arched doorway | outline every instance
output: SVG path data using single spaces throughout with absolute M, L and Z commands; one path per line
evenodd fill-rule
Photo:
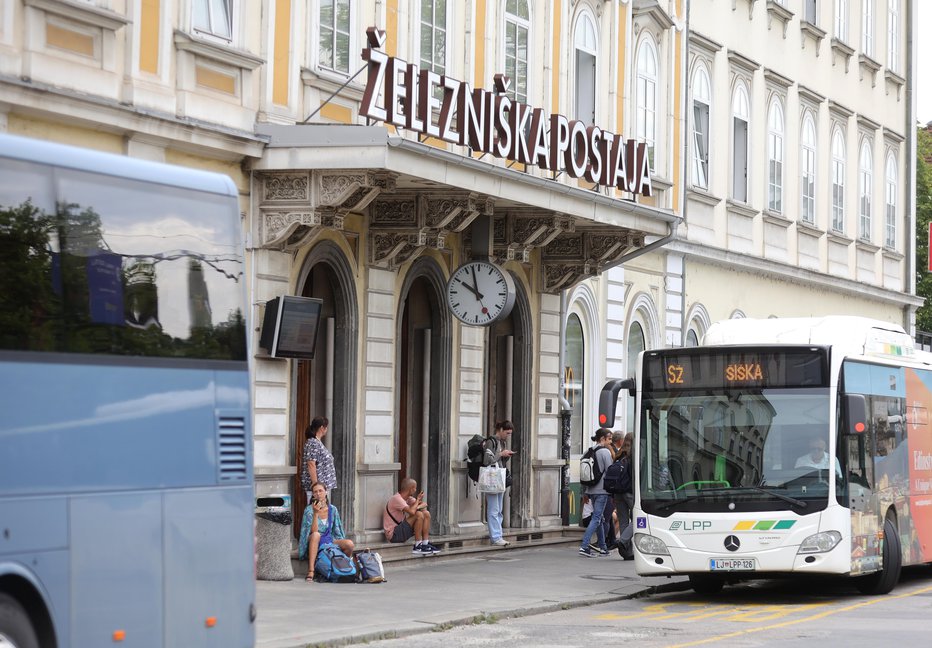
M 522 282 L 515 275 L 516 295 L 515 305 L 509 317 L 492 325 L 489 330 L 488 353 L 488 417 L 485 434 L 491 434 L 496 421 L 511 420 L 515 428 L 511 441 L 511 448 L 516 453 L 510 462 L 509 468 L 512 475 L 512 487 L 506 492 L 504 504 L 504 526 L 509 527 L 525 528 L 531 525 L 531 495 L 532 473 L 531 464 L 532 446 L 531 413 L 532 337 L 530 307 Z
M 402 286 L 397 336 L 396 443 L 397 460 L 400 465 L 398 480 L 410 477 L 418 481 L 419 489 L 425 491 L 433 522 L 432 534 L 442 534 L 448 531 L 449 511 L 450 465 L 451 359 L 451 320 L 443 299 L 445 282 L 441 269 L 433 259 L 425 257 L 414 262 Z
M 333 242 L 325 241 L 315 246 L 305 261 L 298 284 L 299 295 L 318 298 L 323 301 L 320 326 L 314 359 L 293 362 L 293 404 L 294 418 L 293 453 L 298 470 L 295 480 L 295 496 L 293 500 L 294 532 L 298 534 L 306 502 L 300 480 L 306 429 L 315 416 L 326 416 L 331 422 L 324 442 L 334 457 L 338 483 L 331 496 L 334 504 L 338 507 L 347 532 L 354 530 L 356 430 L 356 368 L 358 329 L 358 309 L 352 270 L 342 250 Z

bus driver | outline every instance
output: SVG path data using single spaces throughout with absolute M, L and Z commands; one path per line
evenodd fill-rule
M 815 436 L 809 442 L 810 451 L 797 459 L 795 463 L 795 468 L 803 468 L 826 469 L 830 469 L 830 458 L 828 454 L 825 450 L 826 446 L 825 440 L 819 436 Z M 838 460 L 835 458 L 834 463 L 836 474 L 840 477 L 842 474 Z

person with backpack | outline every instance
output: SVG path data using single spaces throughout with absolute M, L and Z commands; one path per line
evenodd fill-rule
M 609 447 L 611 443 L 611 431 L 605 428 L 599 428 L 591 438 L 596 444 L 584 454 L 580 464 L 580 480 L 585 489 L 586 494 L 592 502 L 593 510 L 592 517 L 583 537 L 578 553 L 584 557 L 607 556 L 609 552 L 607 547 L 603 522 L 605 512 L 610 496 L 602 485 L 605 471 L 612 463 L 612 453 Z M 590 546 L 593 534 L 597 534 L 598 546 L 594 551 Z
M 508 420 L 496 422 L 493 435 L 485 439 L 482 466 L 496 466 L 503 468 L 515 451 L 506 448 L 505 444 L 514 430 L 513 424 Z M 503 537 L 503 513 L 504 493 L 486 493 L 487 517 L 491 545 L 504 547 L 510 544 Z
M 302 560 L 307 558 L 309 562 L 309 570 L 306 577 L 306 582 L 313 582 L 315 574 L 315 568 L 319 550 L 330 544 L 336 545 L 347 556 L 352 556 L 354 549 L 354 542 L 346 537 L 338 510 L 335 506 L 328 502 L 326 485 L 316 481 L 311 488 L 312 498 L 311 505 L 306 508 L 303 516 L 298 547 L 298 557 Z

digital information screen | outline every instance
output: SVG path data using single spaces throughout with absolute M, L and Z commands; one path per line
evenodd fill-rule
M 649 391 L 668 391 L 682 389 L 775 388 L 810 387 L 822 387 L 828 384 L 828 357 L 826 349 L 809 347 L 801 348 L 777 348 L 753 347 L 697 348 L 650 352 L 645 354 L 643 389 Z

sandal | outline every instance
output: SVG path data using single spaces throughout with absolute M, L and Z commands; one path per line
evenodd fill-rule
M 305 581 L 307 582 L 305 583 L 310 583 L 314 581 L 314 572 L 309 572 L 306 577 Z

